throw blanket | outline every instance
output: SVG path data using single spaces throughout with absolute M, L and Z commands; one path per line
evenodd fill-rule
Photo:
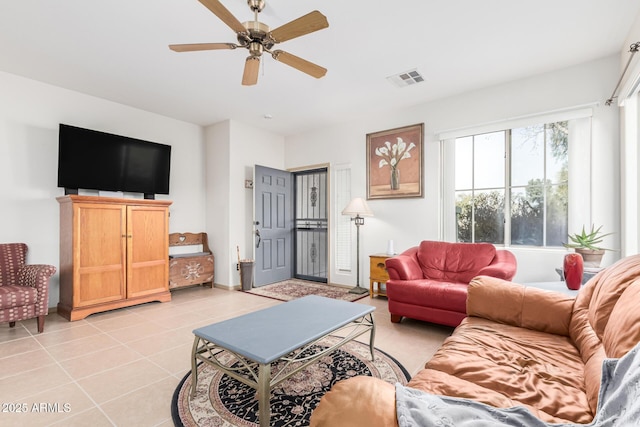
M 421 391 L 396 384 L 396 403 L 399 427 L 427 427 L 431 426 L 446 427 L 487 427 L 491 426 L 554 427 L 623 427 L 640 425 L 640 342 L 632 350 L 620 359 L 606 359 L 603 364 L 603 372 L 597 411 L 593 421 L 588 425 L 569 423 L 547 423 L 537 418 L 524 407 L 498 408 L 466 399 L 432 395 Z

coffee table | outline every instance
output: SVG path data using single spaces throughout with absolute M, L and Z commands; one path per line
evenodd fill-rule
M 376 309 L 370 306 L 312 295 L 304 297 L 251 313 L 193 330 L 195 337 L 192 349 L 192 382 L 191 397 L 195 396 L 197 385 L 197 370 L 198 360 L 207 363 L 243 383 L 257 390 L 260 427 L 268 427 L 270 420 L 270 389 L 337 348 L 365 333 L 370 332 L 369 342 L 372 360 L 374 359 L 374 348 L 375 326 L 372 313 Z M 330 348 L 321 348 L 314 344 L 331 333 L 343 338 Z M 285 367 L 272 375 L 271 365 L 279 361 L 285 361 Z M 228 357 L 222 357 L 224 353 L 230 353 L 234 356 L 230 363 Z

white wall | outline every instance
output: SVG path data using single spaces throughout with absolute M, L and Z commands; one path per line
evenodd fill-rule
M 170 231 L 200 231 L 205 229 L 204 169 L 202 129 L 198 126 L 153 114 L 119 104 L 5 73 L 0 72 L 0 230 L 0 242 L 25 242 L 29 247 L 27 262 L 51 264 L 59 268 L 59 209 L 56 198 L 65 193 L 57 184 L 58 124 L 65 123 L 171 145 L 172 153 L 170 195 L 157 195 L 158 199 L 172 200 L 170 224 Z M 57 273 L 51 283 L 49 306 L 54 308 L 59 300 L 59 277 Z
M 620 190 L 618 169 L 619 155 L 618 109 L 603 105 L 619 76 L 618 67 L 619 56 L 610 57 L 578 66 L 448 98 L 351 122 L 320 130 L 286 138 L 286 168 L 292 168 L 307 164 L 326 162 L 331 164 L 352 163 L 352 197 L 366 195 L 366 175 L 365 150 L 367 133 L 418 123 L 425 123 L 425 153 L 424 158 L 425 198 L 415 199 L 372 200 L 368 203 L 375 214 L 361 229 L 361 277 L 367 278 L 368 254 L 386 251 L 387 240 L 394 239 L 396 251 L 401 251 L 417 244 L 421 239 L 441 239 L 441 193 L 440 146 L 437 135 L 444 131 L 479 125 L 526 115 L 535 114 L 597 102 L 601 103 L 594 108 L 592 127 L 592 149 L 594 164 L 591 180 L 592 191 L 591 220 L 616 234 L 608 243 L 614 248 L 619 247 L 620 224 L 619 220 Z M 561 265 L 565 250 L 513 249 L 519 263 L 518 273 L 515 279 L 519 281 L 558 280 L 554 269 Z M 619 256 L 614 252 L 608 252 L 603 262 L 606 266 Z M 355 284 L 355 271 L 350 279 L 348 283 Z M 331 280 L 341 283 L 341 278 L 335 277 Z
M 253 180 L 254 164 L 284 170 L 284 140 L 282 136 L 261 130 L 252 126 L 235 121 L 226 121 L 208 127 L 205 132 L 207 167 L 207 228 L 210 238 L 210 246 L 216 257 L 216 284 L 225 287 L 236 287 L 240 285 L 239 274 L 236 269 L 238 258 L 238 246 L 241 258 L 254 258 L 253 221 L 253 190 L 245 188 L 245 180 Z
M 206 128 L 204 133 L 205 145 L 206 173 L 206 231 L 208 235 L 209 246 L 215 256 L 215 272 L 214 283 L 219 284 L 229 283 L 230 277 L 230 261 L 228 249 L 229 245 L 229 218 L 231 213 L 228 201 L 230 189 L 229 185 L 230 165 L 230 121 L 225 121 Z

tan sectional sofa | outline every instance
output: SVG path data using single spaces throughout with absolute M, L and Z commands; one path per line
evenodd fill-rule
M 569 422 L 583 424 L 591 422 L 597 409 L 603 362 L 606 358 L 621 358 L 640 341 L 640 254 L 623 259 L 599 273 L 582 288 L 575 299 L 566 295 L 484 276 L 473 279 L 468 288 L 467 316 L 421 371 L 411 379 L 408 386 L 431 394 L 472 399 L 498 408 L 525 407 L 541 420 L 550 423 Z M 394 385 L 369 377 L 355 377 L 338 383 L 322 399 L 311 418 L 311 427 L 363 426 L 397 426 Z

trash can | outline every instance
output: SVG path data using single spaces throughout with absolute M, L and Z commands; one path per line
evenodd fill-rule
M 244 291 L 248 291 L 252 289 L 253 284 L 254 264 L 254 260 L 240 260 L 240 274 L 242 290 Z

